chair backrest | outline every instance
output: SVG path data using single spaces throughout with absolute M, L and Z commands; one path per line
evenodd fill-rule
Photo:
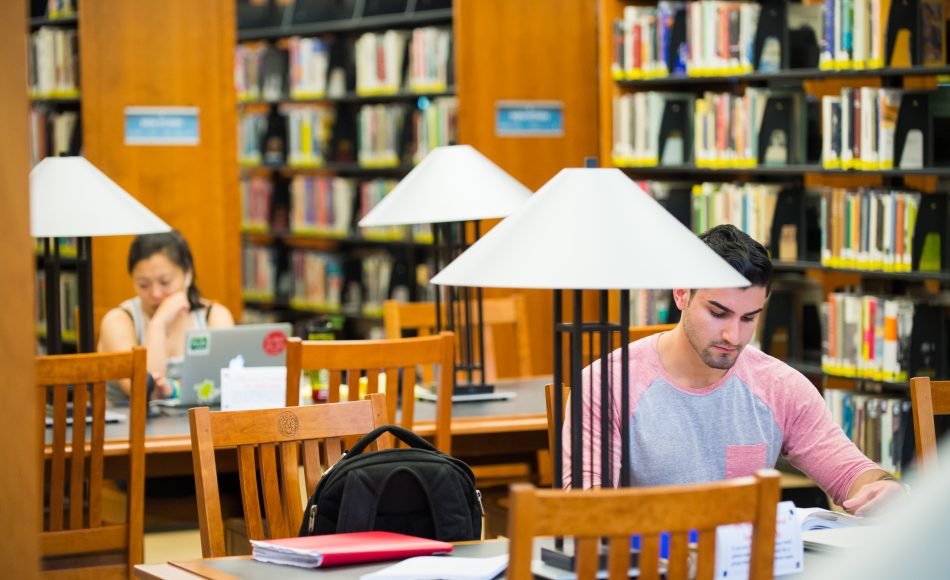
M 915 377 L 910 379 L 910 385 L 917 457 L 918 465 L 924 469 L 936 468 L 937 454 L 937 443 L 934 418 L 937 415 L 950 415 L 950 380 L 936 381 L 932 380 L 928 377 Z
M 438 365 L 438 378 L 436 388 L 435 446 L 449 455 L 451 446 L 451 418 L 454 333 L 445 332 L 435 336 L 398 339 L 339 341 L 302 341 L 298 338 L 289 339 L 287 345 L 287 406 L 296 405 L 299 399 L 299 384 L 301 371 L 329 370 L 328 400 L 333 403 L 341 399 L 340 388 L 342 384 L 347 384 L 347 400 L 358 400 L 361 389 L 361 377 L 365 376 L 366 394 L 380 391 L 380 374 L 384 376 L 387 395 L 387 418 L 389 423 L 398 424 L 411 430 L 415 422 L 415 389 L 417 382 L 417 368 Z M 397 422 L 397 401 L 400 411 Z
M 322 474 L 341 458 L 344 438 L 364 435 L 385 423 L 385 394 L 376 393 L 361 401 L 285 408 L 212 412 L 206 407 L 192 408 L 189 414 L 202 551 L 204 557 L 226 556 L 224 525 L 222 516 L 214 450 L 224 448 L 236 449 L 243 509 L 248 538 L 252 540 L 295 536 L 303 518 L 304 495 L 311 496 Z M 389 448 L 391 439 L 387 433 L 376 441 L 376 449 Z M 304 485 L 302 490 L 298 473 L 302 457 Z M 263 498 L 263 515 L 259 498 Z
M 714 573 L 716 529 L 717 525 L 753 522 L 750 579 L 772 578 L 777 503 L 779 499 L 779 474 L 773 470 L 761 470 L 753 476 L 702 484 L 637 488 L 585 490 L 542 490 L 527 484 L 514 484 L 510 492 L 508 532 L 510 536 L 508 579 L 532 579 L 531 565 L 533 537 L 574 535 L 578 579 L 594 579 L 598 569 L 600 537 L 609 537 L 608 574 L 611 579 L 628 579 L 631 534 L 641 534 L 640 580 L 658 579 L 660 532 L 671 533 L 668 579 L 686 579 L 688 572 L 688 535 L 690 530 L 699 530 L 697 579 L 711 579 Z
M 144 347 L 136 347 L 128 352 L 36 357 L 36 405 L 38 409 L 39 467 L 47 498 L 41 506 L 42 529 L 41 542 L 45 569 L 88 573 L 88 578 L 132 577 L 134 566 L 143 561 L 143 541 L 146 397 L 146 351 Z M 106 381 L 131 379 L 130 402 L 128 411 L 129 441 L 126 504 L 125 522 L 110 522 L 104 517 L 103 500 Z M 45 422 L 49 407 L 53 422 L 52 428 L 47 428 Z M 72 401 L 72 426 L 68 425 L 70 393 Z M 92 408 L 87 422 L 86 407 Z
M 495 346 L 497 336 L 507 327 L 513 329 L 517 351 L 517 376 L 529 376 L 534 374 L 531 344 L 528 322 L 527 306 L 523 296 L 517 293 L 506 297 L 492 298 L 483 298 L 482 305 L 486 374 L 486 381 L 497 381 L 497 350 Z M 414 331 L 417 336 L 427 336 L 434 333 L 436 324 L 435 304 L 431 302 L 413 303 L 402 303 L 390 300 L 384 303 L 384 324 L 387 338 L 402 338 L 405 331 Z

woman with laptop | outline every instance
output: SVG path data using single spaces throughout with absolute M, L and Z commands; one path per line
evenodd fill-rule
M 147 349 L 147 368 L 149 375 L 150 397 L 155 399 L 175 397 L 184 353 L 186 332 L 193 329 L 229 327 L 235 325 L 232 315 L 225 305 L 212 302 L 202 297 L 195 283 L 194 262 L 187 242 L 177 230 L 166 233 L 136 236 L 130 248 L 128 258 L 128 271 L 132 279 L 136 296 L 123 302 L 103 317 L 97 351 L 106 352 L 127 350 L 136 345 L 144 345 Z M 127 398 L 130 386 L 128 380 L 109 385 L 109 398 L 114 401 Z

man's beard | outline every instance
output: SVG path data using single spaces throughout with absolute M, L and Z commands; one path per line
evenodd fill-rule
M 734 365 L 742 348 L 722 341 L 712 343 L 705 347 L 700 344 L 699 340 L 696 336 L 688 316 L 684 312 L 684 328 L 688 341 L 697 354 L 701 357 L 703 361 L 708 367 L 721 370 L 728 370 Z M 736 349 L 731 353 L 722 353 L 715 350 L 715 346 L 723 346 Z

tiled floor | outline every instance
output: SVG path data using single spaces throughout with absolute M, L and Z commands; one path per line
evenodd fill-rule
M 202 558 L 200 536 L 198 529 L 188 530 L 157 532 L 149 532 L 144 535 L 144 563 L 162 563 L 172 560 L 182 560 Z

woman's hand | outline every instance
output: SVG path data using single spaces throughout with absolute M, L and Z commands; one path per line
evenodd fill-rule
M 152 399 L 155 400 L 169 398 L 173 393 L 173 387 L 163 375 L 153 375 L 153 386 Z
M 171 327 L 180 316 L 187 314 L 190 310 L 190 306 L 185 291 L 178 291 L 166 297 L 160 304 L 152 318 L 152 323 L 159 323 L 166 332 Z

